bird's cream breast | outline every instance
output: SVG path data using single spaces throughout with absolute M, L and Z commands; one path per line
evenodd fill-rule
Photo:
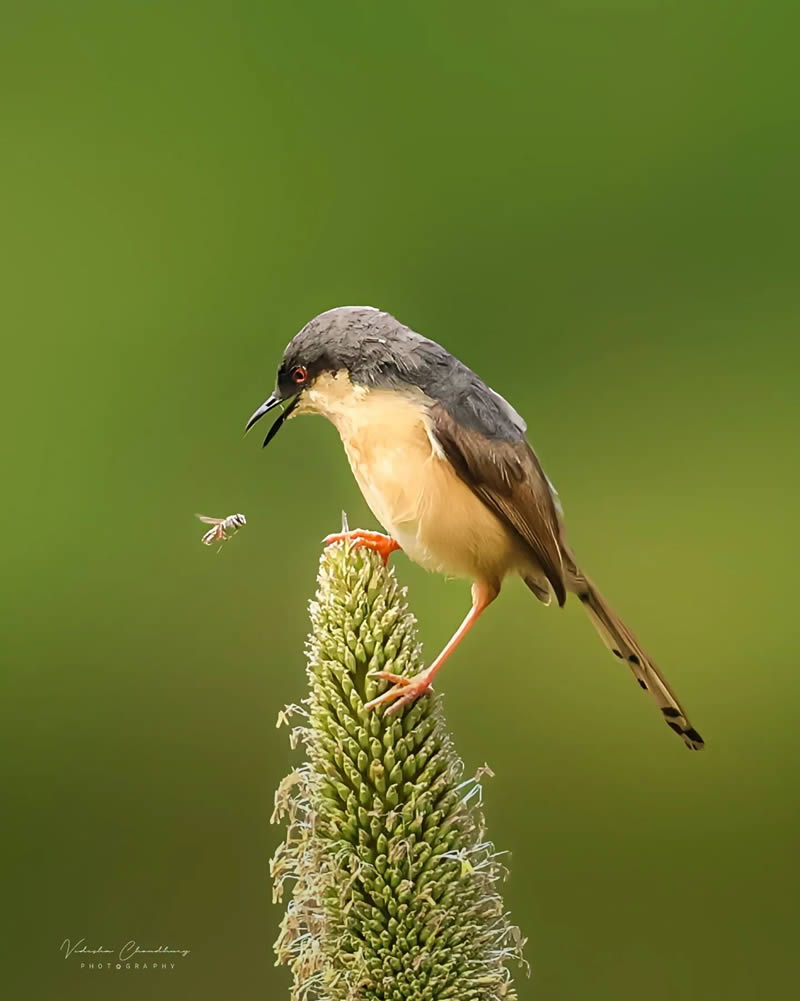
M 431 570 L 469 578 L 488 577 L 500 579 L 519 562 L 518 545 L 505 525 L 482 503 L 456 473 L 442 453 L 431 428 L 424 395 L 418 390 L 373 389 L 353 385 L 346 373 L 320 376 L 304 394 L 297 412 L 315 412 L 328 418 L 340 433 L 353 473 L 373 514 L 414 561 Z

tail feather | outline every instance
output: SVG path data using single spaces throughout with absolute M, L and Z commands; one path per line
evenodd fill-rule
M 704 747 L 703 738 L 691 724 L 680 703 L 656 665 L 643 649 L 624 623 L 611 608 L 601 594 L 588 578 L 576 571 L 574 578 L 570 582 L 570 589 L 576 593 L 601 638 L 615 656 L 627 662 L 640 686 L 654 697 L 668 726 L 682 738 L 687 747 L 697 751 Z

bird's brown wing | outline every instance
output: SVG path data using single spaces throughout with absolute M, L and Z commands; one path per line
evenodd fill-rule
M 435 439 L 459 476 L 486 505 L 526 543 L 551 585 L 560 605 L 564 605 L 566 594 L 560 538 L 560 522 L 550 485 L 535 454 L 524 437 L 511 441 L 489 437 L 475 430 L 468 429 L 456 422 L 439 403 L 430 406 L 429 411 Z

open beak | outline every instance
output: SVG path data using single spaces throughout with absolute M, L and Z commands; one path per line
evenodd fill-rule
M 290 400 L 271 427 L 265 439 L 262 447 L 266 447 L 280 429 L 284 421 L 288 418 L 299 402 L 299 394 Z M 273 394 L 252 414 L 247 423 L 245 433 L 266 414 L 277 407 L 281 406 L 285 401 Z

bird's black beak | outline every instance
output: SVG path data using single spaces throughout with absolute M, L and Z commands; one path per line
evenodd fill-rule
M 287 404 L 271 427 L 265 439 L 262 448 L 266 446 L 279 431 L 284 421 L 288 418 L 299 402 L 299 394 L 288 401 L 283 401 L 277 394 L 272 394 L 251 416 L 246 425 L 245 433 L 265 415 L 272 410 L 286 402 Z

